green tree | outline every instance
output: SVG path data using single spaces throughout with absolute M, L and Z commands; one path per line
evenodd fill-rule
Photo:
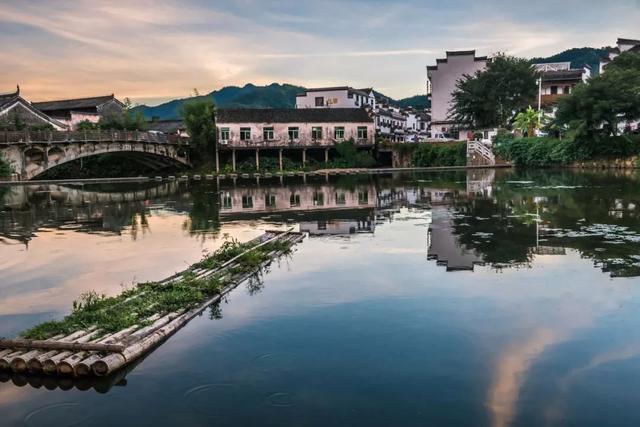
M 516 114 L 526 108 L 535 98 L 537 94 L 537 73 L 528 60 L 500 54 L 491 59 L 486 69 L 478 72 L 474 75 L 466 75 L 456 83 L 456 89 L 453 94 L 453 106 L 449 113 L 451 119 L 468 126 L 475 128 L 508 127 Z
M 514 124 L 514 128 L 521 131 L 523 134 L 525 133 L 530 137 L 534 136 L 535 129 L 539 128 L 539 117 L 538 113 L 530 105 L 526 110 L 521 112 L 516 116 Z
M 0 156 L 0 177 L 3 178 L 9 177 L 13 172 L 13 169 L 9 162 L 5 160 L 1 153 Z
M 590 79 L 587 83 L 576 86 L 571 96 L 565 97 L 560 100 L 556 117 L 557 125 L 568 129 L 568 135 L 579 143 L 587 146 L 592 145 L 604 137 L 618 135 L 618 124 L 626 122 L 630 122 L 640 119 L 640 54 L 627 52 L 619 56 L 607 66 L 606 72 L 599 76 Z
M 215 106 L 211 97 L 199 97 L 197 91 L 195 91 L 196 97 L 185 103 L 181 110 L 181 114 L 190 137 L 190 149 L 192 162 L 197 165 L 212 160 L 215 152 L 216 144 Z
M 121 114 L 109 115 L 100 119 L 97 127 L 104 129 L 131 130 L 146 130 L 146 122 L 143 113 L 140 111 L 134 111 L 132 104 L 129 98 L 125 98 L 124 102 L 125 106 Z

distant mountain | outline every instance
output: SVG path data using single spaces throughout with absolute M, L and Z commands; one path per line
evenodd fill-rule
M 571 62 L 573 68 L 580 68 L 586 64 L 590 66 L 594 75 L 598 74 L 599 68 L 599 63 L 601 58 L 607 55 L 607 48 L 593 48 L 586 47 L 582 48 L 576 48 L 570 49 L 558 54 L 545 58 L 533 58 L 531 63 Z
M 256 86 L 252 84 L 248 84 L 243 87 L 231 86 L 215 91 L 203 96 L 206 97 L 212 97 L 217 107 L 222 108 L 291 108 L 295 107 L 295 99 L 297 94 L 305 89 L 301 87 L 287 84 L 281 84 L 274 83 L 267 86 Z M 149 119 L 156 117 L 162 120 L 179 118 L 182 105 L 194 97 L 189 98 L 178 99 L 156 106 L 149 106 L 143 105 L 135 107 L 134 111 L 141 111 L 145 117 Z
M 296 96 L 299 92 L 304 92 L 305 88 L 293 85 L 273 83 L 267 86 L 256 86 L 252 84 L 248 84 L 243 87 L 229 86 L 202 96 L 203 97 L 212 97 L 218 108 L 295 108 Z M 147 120 L 156 117 L 161 120 L 180 118 L 180 111 L 183 104 L 195 97 L 186 98 L 173 100 L 157 106 L 149 106 L 143 105 L 135 107 L 133 111 L 141 111 Z M 428 102 L 425 95 L 418 95 L 400 100 L 390 98 L 376 92 L 376 94 L 388 100 L 391 105 L 405 108 L 409 106 L 420 109 L 425 107 Z

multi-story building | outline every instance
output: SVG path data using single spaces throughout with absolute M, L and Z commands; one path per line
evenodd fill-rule
M 283 154 L 301 153 L 302 163 L 306 164 L 308 151 L 314 153 L 323 152 L 325 163 L 329 160 L 330 150 L 339 142 L 352 139 L 358 148 L 372 148 L 375 142 L 375 127 L 372 113 L 362 108 L 308 108 L 304 109 L 221 109 L 217 111 L 216 124 L 218 135 L 218 151 L 230 153 L 233 170 L 236 170 L 236 151 L 248 151 L 255 152 L 256 167 L 259 168 L 260 152 L 269 151 L 278 153 L 281 171 Z
M 616 57 L 625 52 L 636 52 L 640 53 L 640 40 L 634 39 L 629 39 L 619 38 L 617 41 L 617 47 L 609 49 L 608 54 L 606 58 L 601 59 L 600 64 L 600 74 L 604 73 L 606 68 L 607 64 L 614 60 Z
M 69 129 L 74 130 L 79 123 L 86 121 L 93 123 L 97 123 L 102 118 L 108 119 L 120 115 L 124 111 L 125 105 L 112 95 L 87 98 L 60 100 L 31 103 L 34 107 L 51 117 L 65 124 Z
M 308 89 L 303 93 L 297 95 L 296 100 L 296 108 L 300 109 L 311 108 L 360 108 L 365 107 L 376 108 L 376 101 L 373 89 L 369 88 L 361 89 L 356 89 L 346 86 L 341 87 L 333 87 Z
M 446 51 L 446 58 L 436 59 L 436 65 L 427 67 L 428 80 L 429 80 L 427 87 L 431 90 L 431 130 L 446 133 L 456 129 L 458 124 L 451 118 L 451 114 L 453 107 L 453 93 L 456 89 L 457 82 L 467 75 L 471 76 L 478 72 L 485 69 L 489 60 L 486 56 L 480 57 L 476 57 L 476 50 L 468 51 Z
M 548 107 L 554 105 L 559 98 L 571 94 L 574 87 L 578 84 L 584 82 L 591 77 L 591 68 L 587 65 L 579 69 L 571 69 L 571 62 L 561 62 L 559 63 L 547 63 L 535 64 L 534 67 L 541 77 L 541 99 L 543 107 Z

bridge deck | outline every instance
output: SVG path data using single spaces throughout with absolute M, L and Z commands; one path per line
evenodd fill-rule
M 40 144 L 63 143 L 86 142 L 136 142 L 160 144 L 189 145 L 179 137 L 174 135 L 168 136 L 162 133 L 155 132 L 112 130 L 87 130 L 85 131 L 10 131 L 0 132 L 0 144 Z

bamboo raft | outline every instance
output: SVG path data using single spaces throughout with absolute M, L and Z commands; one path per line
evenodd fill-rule
M 117 332 L 106 334 L 101 332 L 100 325 L 94 325 L 67 335 L 58 335 L 45 340 L 21 339 L 0 339 L 0 382 L 11 380 L 17 385 L 43 385 L 48 388 L 58 386 L 64 389 L 64 384 L 70 384 L 63 379 L 118 377 L 115 382 L 105 381 L 99 382 L 103 388 L 113 386 L 124 379 L 124 375 L 113 375 L 122 371 L 129 372 L 125 368 L 134 366 L 155 348 L 179 330 L 209 307 L 221 301 L 224 296 L 286 252 L 283 247 L 291 248 L 305 238 L 304 234 L 290 231 L 268 231 L 261 236 L 247 243 L 247 250 L 214 268 L 191 267 L 153 285 L 164 286 L 182 279 L 187 274 L 198 279 L 205 279 L 213 277 L 226 277 L 225 285 L 216 295 L 210 296 L 196 306 L 161 315 L 157 314 L 147 319 L 144 326 L 135 325 Z M 284 243 L 279 249 L 268 252 L 267 260 L 253 271 L 236 273 L 234 269 L 239 266 L 242 257 L 257 249 L 274 242 Z M 84 382 L 90 386 L 92 382 Z

